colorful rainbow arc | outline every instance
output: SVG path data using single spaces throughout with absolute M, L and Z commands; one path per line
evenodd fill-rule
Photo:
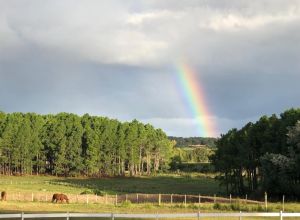
M 196 75 L 193 71 L 189 66 L 185 64 L 180 64 L 182 65 L 177 66 L 177 75 L 181 90 L 187 102 L 188 107 L 196 120 L 198 132 L 199 135 L 205 137 L 211 137 L 216 135 L 214 124 L 212 120 L 211 115 L 208 109 L 208 105 L 206 103 L 205 99 L 205 95 L 200 84 Z

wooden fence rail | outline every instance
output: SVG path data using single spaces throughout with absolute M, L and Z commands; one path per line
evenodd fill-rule
M 234 217 L 240 220 L 244 217 L 277 217 L 281 220 L 286 217 L 300 217 L 300 213 L 286 213 L 282 212 L 262 213 L 241 212 L 235 213 L 199 213 L 201 212 L 195 213 L 185 213 L 161 214 L 157 213 L 151 214 L 130 214 L 108 213 L 70 213 L 36 214 L 26 214 L 22 213 L 18 214 L 0 214 L 0 219 L 19 219 L 23 220 L 28 219 L 59 218 L 66 218 L 66 220 L 70 220 L 70 218 L 109 218 L 113 220 L 119 218 L 128 218 L 132 219 L 136 218 L 141 219 L 155 219 L 178 218 L 191 218 L 198 219 L 205 217 L 213 217 L 217 218 L 224 217 Z

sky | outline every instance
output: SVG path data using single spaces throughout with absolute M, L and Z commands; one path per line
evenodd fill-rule
M 214 124 L 214 132 L 208 136 L 218 136 L 232 128 L 240 128 L 249 121 L 255 122 L 263 115 L 279 114 L 287 109 L 300 107 L 300 0 L 294 0 L 136 0 L 112 0 L 108 1 L 90 0 L 22 0 L 0 0 L 0 110 L 6 112 L 36 112 L 42 114 L 66 112 L 104 116 L 125 121 L 136 119 L 145 123 L 151 123 L 157 128 L 162 128 L 168 135 L 185 137 L 194 136 L 204 136 L 199 130 L 198 121 L 188 105 L 183 89 L 178 84 L 177 74 L 181 65 L 186 65 L 192 69 L 199 88 L 203 94 L 207 115 L 200 115 L 209 123 Z

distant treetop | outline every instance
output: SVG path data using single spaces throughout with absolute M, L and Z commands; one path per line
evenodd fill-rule
M 216 146 L 216 144 L 217 138 L 207 137 L 191 137 L 183 138 L 185 137 L 180 137 L 168 136 L 169 140 L 175 140 L 176 142 L 175 148 L 176 147 L 188 147 L 188 146 L 192 147 L 207 146 L 213 148 L 217 147 Z

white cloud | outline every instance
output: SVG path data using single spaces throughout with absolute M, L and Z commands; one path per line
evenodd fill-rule
M 199 27 L 204 28 L 208 28 L 212 29 L 216 31 L 231 31 L 243 29 L 252 29 L 259 28 L 263 26 L 278 22 L 280 23 L 289 22 L 300 19 L 300 13 L 290 12 L 291 13 L 276 15 L 259 15 L 251 17 L 247 17 L 239 15 L 232 14 L 222 15 L 217 15 L 213 17 L 206 23 L 201 23 L 200 22 Z
M 177 20 L 182 18 L 184 14 L 182 12 L 165 10 L 160 10 L 156 11 L 146 12 L 139 13 L 135 13 L 129 14 L 127 21 L 128 24 L 135 25 L 142 25 L 147 22 L 150 23 L 154 21 L 159 22 L 166 19 L 170 21 L 172 19 L 177 19 Z

